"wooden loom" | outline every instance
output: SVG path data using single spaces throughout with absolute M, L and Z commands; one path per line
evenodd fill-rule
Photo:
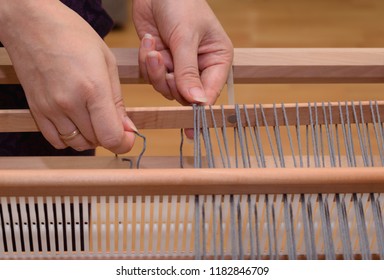
M 234 126 L 232 136 L 240 142 L 255 143 L 254 155 L 242 155 L 239 163 L 236 155 L 227 155 L 229 164 L 212 164 L 211 155 L 201 156 L 204 152 L 208 153 L 207 138 L 196 142 L 195 168 L 174 169 L 151 163 L 152 168 L 130 169 L 118 159 L 80 158 L 66 166 L 66 160 L 51 158 L 1 158 L 0 183 L 0 259 L 31 258 L 199 258 L 306 258 L 310 259 L 323 258 L 384 258 L 384 231 L 382 215 L 384 182 L 383 161 L 383 101 L 352 103 L 298 104 L 231 106 L 204 108 L 128 108 L 127 113 L 139 129 L 188 128 L 193 127 L 207 137 L 208 127 L 215 127 L 211 134 Z M 384 83 L 384 49 L 236 49 L 233 70 L 234 82 L 240 83 Z M 38 131 L 28 110 L 1 110 L 0 115 L 0 132 Z M 137 62 L 137 50 L 115 49 L 122 83 L 141 83 Z M 0 84 L 19 83 L 6 52 L 0 51 Z M 295 144 L 286 155 L 278 142 L 285 139 Z M 228 169 L 230 163 L 240 168 Z M 354 134 L 359 134 L 359 140 L 353 140 Z M 272 153 L 264 152 L 269 147 Z

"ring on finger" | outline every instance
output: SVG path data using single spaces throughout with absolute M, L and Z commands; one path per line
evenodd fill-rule
M 59 135 L 60 139 L 64 141 L 68 141 L 74 138 L 81 133 L 80 132 L 77 128 L 71 132 L 67 134 L 63 134 L 59 133 Z

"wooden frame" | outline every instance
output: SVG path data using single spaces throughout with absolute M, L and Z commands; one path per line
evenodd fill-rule
M 298 208 L 298 196 L 305 207 L 307 203 L 317 203 L 317 211 L 326 215 L 323 199 L 327 202 L 336 203 L 338 193 L 366 193 L 362 195 L 371 203 L 375 193 L 384 193 L 384 172 L 382 167 L 369 168 L 244 168 L 245 169 L 203 168 L 168 169 L 163 160 L 160 167 L 137 170 L 122 162 L 119 157 L 93 160 L 77 157 L 75 164 L 73 158 L 0 158 L 0 204 L 3 210 L 3 234 L 7 238 L 0 237 L 0 258 L 148 258 L 142 253 L 148 251 L 148 245 L 143 251 L 140 243 L 153 232 L 156 239 L 160 236 L 174 241 L 174 232 L 162 231 L 164 222 L 187 232 L 185 251 L 181 258 L 201 257 L 201 239 L 205 239 L 200 219 L 206 218 L 205 224 L 210 226 L 210 216 L 206 216 L 202 203 L 211 203 L 213 195 L 226 195 L 226 198 L 217 198 L 226 205 L 231 205 L 224 213 L 230 214 L 233 227 L 232 245 L 236 244 L 236 217 L 247 198 L 260 214 L 264 213 L 264 223 L 273 217 L 282 220 L 272 222 L 277 224 L 277 233 L 286 234 L 287 245 L 295 232 L 288 232 L 290 223 L 293 226 L 292 210 Z M 233 70 L 235 83 L 384 83 L 384 49 L 236 49 Z M 381 131 L 384 118 L 384 102 L 327 103 L 327 104 L 248 105 L 242 108 L 241 121 L 246 124 L 245 111 L 249 113 L 251 125 L 255 125 L 256 115 L 260 121 L 265 117 L 270 127 L 278 125 L 299 125 L 296 119 L 300 115 L 300 125 L 312 124 L 312 133 L 316 129 L 308 116 L 316 115 L 316 124 L 330 124 L 329 112 L 332 113 L 332 125 L 341 123 L 344 128 L 354 122 L 372 122 L 375 131 L 378 122 Z M 194 113 L 191 107 L 127 108 L 127 113 L 139 129 L 189 128 L 194 126 Z M 25 132 L 39 130 L 28 110 L 0 110 L 0 132 Z M 137 50 L 113 49 L 118 61 L 120 80 L 124 83 L 143 83 L 137 64 Z M 4 49 L 0 50 L 0 84 L 18 83 L 12 64 Z M 217 120 L 221 119 L 222 109 L 225 115 L 225 125 L 229 127 L 238 126 L 234 106 L 220 106 L 206 107 L 207 112 L 216 115 Z M 150 251 L 150 258 L 180 258 L 170 249 L 169 251 L 161 249 L 158 255 L 158 246 L 154 242 Z M 173 208 L 169 215 L 161 215 L 165 217 L 159 224 L 152 214 L 161 200 L 163 212 L 179 203 L 185 205 Z M 31 250 L 23 250 L 18 236 L 29 234 L 24 244 L 35 243 L 32 255 Z M 77 246 L 73 246 L 73 240 L 66 247 L 61 245 L 66 237 L 68 240 L 75 236 Z M 81 246 L 81 225 L 87 245 Z M 185 203 L 188 203 L 188 226 L 183 218 L 187 217 Z M 36 215 L 36 204 L 40 218 L 40 225 L 33 215 Z M 335 200 L 319 193 L 334 194 Z M 141 215 L 142 203 L 146 204 L 145 214 Z M 46 247 L 49 234 L 51 244 L 49 251 Z M 340 115 L 344 116 L 351 123 L 345 124 Z M 323 233 L 332 229 L 322 225 Z M 66 212 L 65 219 L 60 214 L 64 207 Z M 293 207 L 290 199 L 295 198 L 296 208 Z M 299 235 L 303 243 L 303 225 Z M 274 197 L 281 197 L 274 207 Z M 56 232 L 59 246 L 54 246 Z M 45 245 L 39 250 L 38 240 Z M 226 249 L 223 257 L 231 257 Z M 29 218 L 26 209 L 33 209 Z M 282 246 L 289 257 L 289 248 Z M 208 126 L 214 125 L 208 116 Z M 7 241 L 7 250 L 1 242 Z M 83 221 L 80 218 L 80 209 L 82 209 Z M 11 240 L 15 240 L 16 249 Z M 191 248 L 191 239 L 195 248 Z M 217 125 L 224 125 L 218 120 Z M 165 216 L 173 217 L 172 221 Z M 318 227 L 323 221 L 316 223 Z M 65 235 L 63 225 L 68 235 Z
M 384 191 L 384 173 L 382 168 L 307 168 L 303 169 L 297 168 L 286 168 L 280 169 L 270 168 L 268 169 L 235 169 L 231 170 L 225 169 L 169 169 L 109 170 L 91 170 L 87 169 L 73 170 L 10 170 L 0 171 L 0 196 L 102 196 L 171 195 L 254 194 L 279 194 L 312 193 L 316 194 L 320 192 L 325 193 L 379 193 Z
M 335 192 L 334 184 L 339 185 L 338 192 L 375 191 L 382 191 L 384 184 L 384 176 L 381 168 L 353 169 L 309 169 L 233 170 L 177 170 L 177 176 L 172 175 L 175 171 L 153 170 L 68 170 L 64 169 L 54 170 L 10 170 L 0 171 L 0 195 L 25 194 L 35 193 L 42 196 L 44 192 L 58 195 L 60 190 L 63 194 L 152 194 L 206 194 L 215 192 L 222 193 L 267 193 L 316 192 L 320 191 Z M 384 49 L 236 49 L 233 68 L 235 83 L 313 83 L 356 82 L 361 83 L 384 82 Z M 193 127 L 193 110 L 187 107 L 169 108 L 131 108 L 126 111 L 139 129 L 154 128 L 184 128 Z M 0 115 L 0 132 L 33 131 L 38 130 L 28 110 L 1 110 Z M 120 78 L 123 83 L 141 83 L 137 61 L 137 49 L 114 49 L 113 51 L 117 58 Z M 0 50 L 0 84 L 18 82 L 10 60 L 5 51 Z M 317 110 L 314 104 L 296 104 L 284 106 L 290 125 L 295 124 L 296 110 L 308 115 L 309 110 Z M 280 111 L 278 119 L 283 125 L 285 121 L 281 113 L 282 105 L 265 105 L 263 107 L 269 120 L 273 120 L 275 107 Z M 362 112 L 366 121 L 370 120 L 370 108 L 375 105 L 366 102 L 361 104 Z M 229 117 L 234 114 L 234 107 L 224 107 L 226 114 L 228 127 L 237 125 Z M 339 110 L 339 103 L 326 104 L 335 112 Z M 317 107 L 320 123 L 324 123 L 325 118 Z M 221 107 L 211 107 L 215 114 L 221 114 Z M 378 108 L 383 108 L 384 102 L 377 102 Z M 349 103 L 347 107 L 360 106 L 360 104 Z M 301 124 L 308 124 L 308 118 L 303 118 Z M 199 187 L 202 183 L 211 187 L 207 188 Z M 253 106 L 248 106 L 246 110 L 253 110 Z M 353 122 L 352 111 L 350 110 L 350 116 Z

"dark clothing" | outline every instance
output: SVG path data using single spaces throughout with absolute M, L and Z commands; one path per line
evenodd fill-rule
M 105 37 L 114 25 L 112 20 L 102 7 L 101 0 L 61 0 L 62 4 L 63 3 L 75 11 L 89 23 L 96 31 L 101 37 Z
M 30 132 L 26 133 L 0 133 L 0 156 L 60 156 L 83 155 L 94 155 L 94 150 L 78 152 L 71 148 L 61 150 L 57 150 L 51 145 L 45 139 L 40 132 Z M 62 0 L 63 3 L 75 11 L 89 23 L 102 38 L 112 29 L 113 21 L 104 10 L 101 5 L 101 0 Z M 29 109 L 22 87 L 19 85 L 0 85 L 0 109 Z

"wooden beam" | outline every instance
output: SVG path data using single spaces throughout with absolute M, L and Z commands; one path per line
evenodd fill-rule
M 384 83 L 384 48 L 294 48 L 290 49 L 276 48 L 264 48 L 260 49 L 235 49 L 234 72 L 235 82 L 240 83 Z
M 377 115 L 378 113 L 382 122 L 384 119 L 384 101 L 370 102 L 366 102 L 342 103 L 335 102 L 320 104 L 321 103 L 300 104 L 252 105 L 240 105 L 241 120 L 243 127 L 248 125 L 245 110 L 248 112 L 248 119 L 251 126 L 256 126 L 256 115 L 259 126 L 290 125 L 306 125 L 310 123 L 312 115 L 312 122 L 318 124 L 338 124 L 347 122 L 347 107 L 349 123 L 361 123 L 363 119 L 365 123 L 373 123 L 378 121 Z M 181 107 L 148 107 L 126 108 L 127 114 L 135 124 L 138 129 L 169 129 L 194 128 L 194 115 L 192 107 Z M 0 132 L 29 132 L 38 131 L 38 128 L 28 110 L 0 110 Z M 235 106 L 231 105 L 222 106 L 211 106 L 217 127 L 222 127 L 224 123 L 222 117 L 222 109 L 226 118 L 224 119 L 226 127 L 232 127 L 237 126 Z M 209 127 L 213 127 L 213 122 L 211 116 L 211 108 L 206 106 L 207 124 Z M 372 121 L 372 112 L 376 117 Z M 342 111 L 343 120 L 341 119 L 340 110 Z M 329 116 L 332 115 L 332 122 Z
M 276 48 L 240 48 L 234 50 L 234 59 L 233 63 L 235 83 L 384 83 L 384 48 L 340 48 L 336 49 L 328 48 L 294 48 L 290 49 Z M 130 84 L 145 83 L 141 77 L 138 65 L 137 49 L 112 49 L 117 61 L 120 79 L 122 83 Z M 18 80 L 9 58 L 4 48 L 0 48 L 0 84 L 13 84 L 18 83 Z
M 115 169 L 109 170 L 104 169 L 98 170 L 0 170 L 0 196 L 53 196 L 134 195 L 170 195 L 255 194 L 316 193 L 375 193 L 384 191 L 384 173 L 382 168 L 269 168 L 265 169 L 176 169 L 119 170 Z

